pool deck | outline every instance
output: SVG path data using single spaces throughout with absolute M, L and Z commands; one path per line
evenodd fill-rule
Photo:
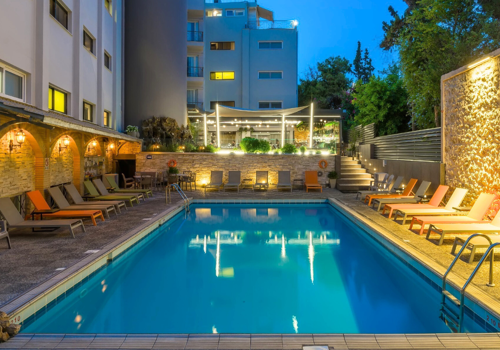
M 35 335 L 21 334 L 6 343 L 0 345 L 0 349 L 65 348 L 128 348 L 147 349 L 156 348 L 179 349 L 299 349 L 304 345 L 327 345 L 335 349 L 392 349 L 423 348 L 500 349 L 500 339 L 498 333 L 489 334 L 389 335 L 212 335 L 75 335 Z M 34 288 L 83 261 L 94 251 L 101 250 L 147 223 L 161 213 L 178 205 L 179 195 L 173 194 L 172 203 L 165 204 L 164 192 L 158 191 L 155 196 L 117 216 L 113 215 L 103 223 L 93 226 L 86 221 L 87 233 L 76 232 L 76 240 L 65 232 L 57 231 L 50 233 L 33 233 L 29 230 L 17 230 L 10 233 L 13 249 L 9 250 L 5 240 L 0 240 L 0 309 L 11 301 L 27 294 Z M 197 199 L 263 199 L 322 199 L 333 198 L 378 230 L 383 231 L 394 239 L 399 240 L 432 261 L 441 270 L 447 267 L 454 258 L 450 253 L 452 240 L 447 240 L 440 246 L 408 230 L 406 226 L 387 219 L 355 198 L 355 194 L 344 194 L 336 190 L 324 189 L 323 193 L 295 190 L 291 193 L 273 190 L 258 192 L 248 190 L 225 192 L 209 191 L 206 195 L 200 190 L 186 192 L 188 196 Z M 474 286 L 484 291 L 488 300 L 500 301 L 500 262 L 495 266 L 496 287 L 487 287 L 488 262 L 474 279 Z M 460 279 L 466 279 L 477 263 L 479 255 L 473 264 L 466 263 L 467 253 L 458 263 L 452 273 Z

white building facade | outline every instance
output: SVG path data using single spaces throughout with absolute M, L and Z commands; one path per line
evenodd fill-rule
M 40 109 L 58 112 L 73 118 L 118 130 L 123 130 L 123 85 L 122 80 L 123 58 L 123 5 L 121 0 L 1 0 L 0 8 L 0 96 L 35 106 Z

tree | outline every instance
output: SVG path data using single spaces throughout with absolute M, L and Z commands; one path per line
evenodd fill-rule
M 380 46 L 386 50 L 397 49 L 400 55 L 403 82 L 408 92 L 413 124 L 419 128 L 426 128 L 440 125 L 440 107 L 441 101 L 440 80 L 442 75 L 468 64 L 483 55 L 497 48 L 500 44 L 500 26 L 498 4 L 498 0 L 418 0 L 405 0 L 409 7 L 401 18 L 391 7 L 389 10 L 393 18 L 390 23 L 383 22 L 384 38 Z
M 353 71 L 356 81 L 357 81 L 361 80 L 363 75 L 362 59 L 362 55 L 361 44 L 359 40 L 358 43 L 355 58 L 353 61 Z
M 372 60 L 369 56 L 369 52 L 367 48 L 366 48 L 364 53 L 362 70 L 363 74 L 362 75 L 362 79 L 363 83 L 367 83 L 373 74 L 373 72 L 375 69 L 373 65 L 372 64 Z
M 315 102 L 316 89 L 319 79 L 319 75 L 318 70 L 312 67 L 308 67 L 308 70 L 306 74 L 304 79 L 300 78 L 300 81 L 298 87 L 298 100 L 299 106 L 309 105 L 310 103 Z
M 369 57 L 369 53 L 368 49 L 365 49 L 363 57 L 362 54 L 361 44 L 358 40 L 358 44 L 355 58 L 353 61 L 353 72 L 356 81 L 361 80 L 363 84 L 368 82 L 373 73 L 374 69 L 371 58 Z
M 376 123 L 378 135 L 388 135 L 408 130 L 410 121 L 408 105 L 407 104 L 408 94 L 404 86 L 399 67 L 393 63 L 388 69 L 383 77 L 372 76 L 367 84 L 359 85 L 353 95 L 354 97 L 353 103 L 357 110 L 354 120 L 358 124 L 366 125 L 372 123 Z

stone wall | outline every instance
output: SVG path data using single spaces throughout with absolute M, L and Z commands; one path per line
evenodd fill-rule
M 9 141 L 13 134 L 10 133 L 3 136 L 0 141 L 0 197 L 6 197 L 15 195 L 23 192 L 35 190 L 35 159 L 32 147 L 29 142 L 25 142 L 20 148 L 15 148 L 10 154 L 9 149 Z
M 442 77 L 443 110 L 444 162 L 446 166 L 445 182 L 452 187 L 463 187 L 469 189 L 465 205 L 473 202 L 481 192 L 500 189 L 500 60 L 498 56 L 470 69 L 466 67 Z M 496 55 L 500 54 L 500 50 L 496 50 Z
M 73 153 L 70 147 L 63 149 L 59 153 L 59 147 L 56 145 L 53 150 L 50 159 L 50 186 L 58 185 L 64 183 L 73 182 Z
M 277 183 L 278 177 L 278 170 L 290 170 L 292 180 L 296 178 L 304 179 L 304 171 L 311 170 L 322 171 L 323 175 L 319 179 L 320 183 L 324 183 L 328 181 L 326 174 L 330 171 L 335 170 L 335 155 L 261 155 L 256 154 L 234 155 L 227 154 L 227 155 L 208 153 L 151 153 L 143 152 L 136 155 L 136 168 L 138 172 L 145 171 L 162 171 L 167 169 L 167 162 L 172 159 L 176 160 L 178 164 L 177 166 L 180 171 L 186 170 L 190 170 L 196 173 L 198 185 L 209 182 L 210 178 L 210 172 L 213 170 L 224 170 L 224 180 L 226 183 L 229 170 L 238 170 L 242 172 L 242 179 L 250 178 L 255 182 L 256 171 L 259 170 L 269 171 L 269 180 L 271 185 Z M 327 160 L 328 164 L 327 169 L 320 169 L 318 164 L 321 159 Z M 153 159 L 147 159 L 147 155 L 151 155 Z

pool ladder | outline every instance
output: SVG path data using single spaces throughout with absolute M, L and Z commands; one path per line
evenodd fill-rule
M 490 287 L 494 287 L 493 278 L 494 254 L 493 249 L 498 246 L 500 246 L 500 243 L 492 244 L 491 240 L 486 234 L 474 234 L 467 239 L 451 264 L 443 276 L 442 285 L 442 289 L 441 312 L 440 317 L 451 330 L 456 333 L 463 333 L 463 325 L 465 302 L 465 291 L 486 259 L 490 256 L 490 262 L 489 281 L 486 285 Z M 483 237 L 491 244 L 483 255 L 475 268 L 463 286 L 460 291 L 460 299 L 459 299 L 446 289 L 446 280 L 448 275 L 472 239 L 479 236 Z M 447 303 L 448 300 L 451 304 Z
M 182 199 L 184 203 L 184 207 L 186 211 L 186 212 L 190 212 L 189 204 L 190 204 L 189 198 L 188 198 L 184 192 L 180 187 L 178 184 L 174 183 L 175 184 L 168 185 L 166 189 L 166 200 L 167 204 L 171 202 L 171 198 L 170 189 L 171 187 L 175 189 L 178 192 Z

